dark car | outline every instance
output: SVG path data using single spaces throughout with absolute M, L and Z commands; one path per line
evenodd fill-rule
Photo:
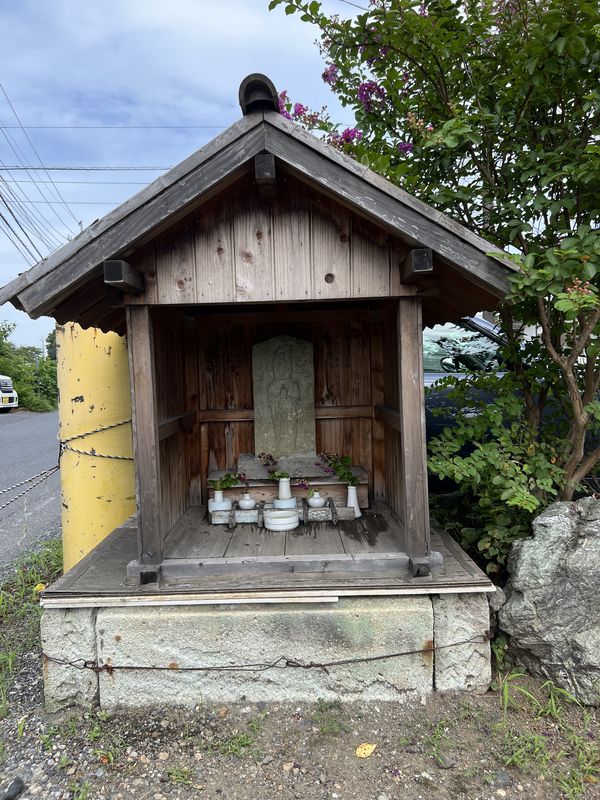
M 468 371 L 491 371 L 498 372 L 502 369 L 498 354 L 503 341 L 495 325 L 479 317 L 467 317 L 456 323 L 448 323 L 423 329 L 424 377 L 426 392 L 426 417 L 427 439 L 437 436 L 444 428 L 453 426 L 452 404 L 447 396 L 447 390 L 440 388 L 431 390 L 440 379 L 449 375 L 460 375 Z M 433 410 L 442 408 L 446 412 L 435 416 Z

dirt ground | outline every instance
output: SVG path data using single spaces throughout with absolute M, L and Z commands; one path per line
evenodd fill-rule
M 482 800 L 519 797 L 537 800 L 560 798 L 600 798 L 598 737 L 600 733 L 600 712 L 575 706 L 555 691 L 541 690 L 532 680 L 511 675 L 498 691 L 479 696 L 464 694 L 436 694 L 399 704 L 349 704 L 317 702 L 312 705 L 258 704 L 132 713 L 75 712 L 57 717 L 46 716 L 42 708 L 40 654 L 37 649 L 23 654 L 8 696 L 10 713 L 0 724 L 0 799 L 11 782 L 20 778 L 26 786 L 19 797 L 88 800 L 169 800 L 173 798 L 200 798 L 308 800 L 326 798 L 337 800 L 420 800 L 425 798 Z M 370 757 L 360 758 L 362 744 L 376 745 Z

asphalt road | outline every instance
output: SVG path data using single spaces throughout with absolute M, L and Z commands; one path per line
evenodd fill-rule
M 56 465 L 58 458 L 58 412 L 41 414 L 22 411 L 15 411 L 7 414 L 0 414 L 0 491 Z M 42 540 L 58 534 L 60 530 L 60 496 L 59 473 L 58 471 L 21 498 L 0 511 L 0 575 L 4 567 L 15 560 L 20 553 L 31 548 Z M 0 506 L 25 489 L 28 485 L 0 494 Z

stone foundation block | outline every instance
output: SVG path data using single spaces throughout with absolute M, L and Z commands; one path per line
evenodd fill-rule
M 434 618 L 434 635 L 436 647 L 442 648 L 435 652 L 434 684 L 437 691 L 454 690 L 487 691 L 491 680 L 491 658 L 489 641 L 457 644 L 489 633 L 489 606 L 486 594 L 446 594 L 432 597 Z
M 282 656 L 303 663 L 335 661 L 431 648 L 433 637 L 433 611 L 430 597 L 392 597 L 388 598 L 348 598 L 334 604 L 296 605 L 196 606 L 102 609 L 97 614 L 97 642 L 99 663 L 115 667 L 114 673 L 100 673 L 100 704 L 104 708 L 168 705 L 191 706 L 203 702 L 314 701 L 320 698 L 345 700 L 396 700 L 433 691 L 433 653 L 421 653 L 373 662 L 330 666 L 326 669 L 276 668 L 259 671 L 182 672 L 185 667 L 273 663 Z M 160 666 L 168 669 L 153 671 L 119 670 L 118 666 Z
M 55 712 L 73 706 L 88 708 L 96 704 L 98 700 L 98 676 L 91 670 L 85 669 L 81 670 L 67 665 L 57 663 L 52 659 L 59 659 L 63 661 L 75 661 L 79 659 L 95 661 L 96 655 L 95 609 L 45 609 L 41 619 L 41 637 L 43 656 L 45 707 L 48 712 Z

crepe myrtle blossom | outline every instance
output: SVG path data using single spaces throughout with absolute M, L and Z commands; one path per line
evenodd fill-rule
M 362 105 L 366 113 L 372 112 L 385 98 L 386 94 L 384 88 L 375 81 L 370 80 L 362 83 L 358 86 L 357 96 L 358 100 Z
M 329 64 L 326 68 L 322 74 L 323 81 L 331 86 L 335 85 L 339 77 L 339 72 L 338 67 L 334 64 Z

